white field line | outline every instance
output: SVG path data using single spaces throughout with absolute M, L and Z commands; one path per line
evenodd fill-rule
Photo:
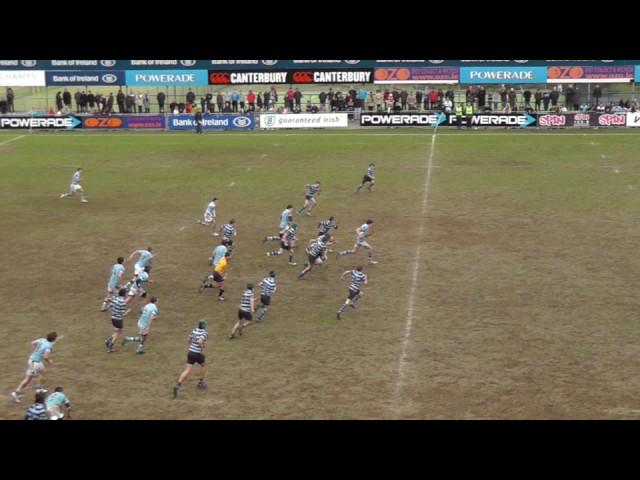
M 5 145 L 12 142 L 16 140 L 18 140 L 25 137 L 27 135 L 20 135 L 20 136 L 12 138 L 12 139 L 5 141 L 0 143 L 0 146 Z
M 288 137 L 305 136 L 410 136 L 419 136 L 424 137 L 424 132 L 406 133 L 364 133 L 344 131 L 340 133 L 336 132 L 326 132 L 304 133 L 289 134 L 269 132 L 227 133 L 216 133 L 206 134 L 197 138 L 203 138 L 259 136 L 284 136 Z M 503 132 L 492 133 L 488 132 L 444 133 L 439 133 L 438 136 L 456 136 L 469 138 L 479 136 L 592 136 L 640 136 L 640 128 L 637 133 L 615 133 L 611 132 L 599 133 L 540 133 L 532 131 L 527 133 L 515 133 Z M 153 132 L 129 134 L 122 134 L 105 132 L 101 133 L 90 133 L 75 132 L 61 135 L 53 133 L 34 133 L 30 138 L 72 138 L 77 140 L 78 136 L 89 137 L 100 137 L 104 136 L 113 137 L 173 137 L 196 138 L 194 134 L 193 136 L 179 133 L 169 133 Z
M 402 387 L 404 378 L 407 353 L 407 349 L 411 333 L 414 314 L 414 302 L 416 290 L 422 249 L 422 244 L 420 241 L 417 246 L 414 264 L 413 267 L 412 284 L 409 296 L 409 305 L 407 314 L 407 318 L 401 352 L 398 362 L 398 372 L 395 386 L 394 399 L 394 406 L 396 403 Z M 434 131 L 431 141 L 430 153 L 428 158 L 427 173 L 423 192 L 422 207 L 419 225 L 418 238 L 422 240 L 425 224 L 425 216 L 427 208 L 433 165 L 433 160 L 435 148 L 436 132 Z

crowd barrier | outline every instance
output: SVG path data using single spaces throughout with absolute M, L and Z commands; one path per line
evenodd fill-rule
M 455 114 L 435 112 L 424 112 L 388 113 L 355 111 L 351 112 L 282 114 L 271 113 L 255 114 L 203 114 L 203 130 L 297 129 L 378 127 L 459 127 L 576 128 L 627 127 L 640 127 L 640 112 L 612 112 L 528 113 L 524 112 L 504 113 L 479 113 L 458 118 Z M 0 116 L 0 129 L 73 130 L 77 129 L 112 130 L 124 129 L 135 130 L 149 129 L 158 130 L 195 130 L 195 116 L 191 114 L 109 115 L 67 115 L 55 116 L 10 114 Z

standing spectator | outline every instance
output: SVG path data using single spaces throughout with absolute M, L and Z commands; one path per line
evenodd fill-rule
M 259 112 L 261 112 L 263 107 L 263 97 L 262 95 L 258 93 L 256 96 L 256 105 Z
M 451 108 L 453 108 L 455 104 L 455 96 L 454 91 L 450 88 L 449 88 L 446 93 L 447 94 L 443 93 L 442 89 L 438 89 L 437 93 L 438 99 L 437 97 L 438 103 L 441 103 L 445 98 L 449 100 L 451 103 Z
M 374 99 L 374 95 L 372 91 L 370 91 L 365 102 L 365 107 L 367 111 L 372 112 L 374 109 L 375 102 Z
M 465 115 L 467 123 L 467 128 L 471 128 L 472 124 L 472 121 L 474 113 L 473 103 L 469 102 L 466 106 L 465 111 Z
M 465 103 L 467 103 L 467 104 L 472 102 L 473 95 L 471 86 L 468 86 L 467 90 L 465 92 Z
M 508 91 L 507 90 L 504 84 L 503 84 L 499 93 L 500 93 L 501 107 L 504 111 L 505 107 L 506 109 Z
M 399 104 L 400 100 L 400 92 L 394 89 L 392 92 L 392 95 L 394 103 L 394 107 Z
M 329 102 L 330 108 L 333 104 L 334 98 L 335 95 L 332 89 L 333 88 L 329 88 L 329 92 L 327 94 L 327 99 Z
M 416 95 L 413 91 L 408 94 L 407 100 L 408 108 L 411 111 L 416 111 L 418 110 L 416 106 Z
M 534 95 L 535 103 L 535 110 L 538 111 L 540 110 L 541 106 L 542 97 L 542 93 L 538 87 Z
M 238 110 L 239 100 L 240 96 L 238 92 L 234 91 L 231 95 L 232 106 L 233 112 L 238 112 Z
M 212 108 L 212 101 L 213 97 L 211 92 L 209 91 L 208 91 L 205 97 L 205 107 L 206 107 L 203 111 L 205 112 L 210 111 L 213 113 L 214 110 Z
M 375 105 L 376 111 L 380 112 L 381 110 L 382 112 L 383 106 L 384 98 L 381 91 L 377 90 L 374 96 Z
M 164 113 L 165 112 L 164 108 L 166 96 L 164 92 L 163 93 L 162 91 L 157 94 L 157 103 L 158 101 L 159 111 L 160 113 Z
M 359 89 L 357 93 L 357 97 L 359 101 L 359 107 L 363 110 L 365 110 L 366 105 L 369 94 L 368 90 L 367 90 L 364 86 Z
M 417 89 L 415 93 L 416 102 L 416 106 L 419 111 L 420 106 L 422 105 L 423 93 L 421 90 Z
M 268 91 L 264 91 L 262 95 L 263 99 L 262 104 L 263 102 L 263 107 L 264 111 L 268 111 L 270 97 L 270 93 Z
M 46 390 L 42 389 L 37 389 L 35 397 L 35 403 L 30 406 L 27 411 L 25 415 L 24 420 L 47 420 L 46 408 L 45 403 Z
M 559 94 L 557 86 L 554 86 L 550 95 L 552 107 L 552 109 L 557 109 Z
M 59 90 L 56 95 L 56 107 L 58 112 L 62 111 L 63 109 L 63 103 L 62 94 Z
M 525 105 L 525 109 L 530 109 L 531 107 L 530 103 L 532 92 L 528 89 L 526 90 L 525 90 L 523 94 Z
M 325 111 L 326 107 L 327 94 L 323 91 L 320 92 L 319 97 L 320 105 L 321 105 L 320 109 L 323 113 Z
M 195 101 L 195 95 L 192 91 L 190 87 L 186 95 L 186 103 L 191 104 L 193 104 Z
M 126 112 L 125 107 L 125 96 L 123 92 L 121 86 L 117 92 L 116 99 L 119 110 L 119 114 L 120 112 L 121 114 Z
M 143 96 L 143 104 L 145 113 L 150 113 L 150 100 L 147 92 L 145 92 Z
M 242 93 L 241 90 L 238 94 L 239 109 L 241 113 L 244 113 L 245 111 L 245 98 Z
M 76 105 L 76 112 L 81 112 L 81 95 L 82 95 L 80 91 L 76 91 L 75 95 L 74 93 L 74 98 Z
M 247 95 L 247 102 L 249 110 L 249 111 L 254 112 L 255 110 L 255 106 L 256 96 L 251 89 L 250 89 Z
M 216 102 L 218 109 L 219 112 L 222 112 L 224 107 L 224 98 L 221 91 L 219 91 L 216 97 Z
M 107 101 L 107 107 L 106 112 L 107 114 L 111 114 L 113 110 L 114 98 L 113 93 L 111 92 Z
M 457 129 L 461 129 L 462 127 L 463 116 L 464 110 L 463 105 L 459 102 L 455 107 L 456 123 Z
M 200 102 L 201 106 L 201 111 L 206 111 L 205 109 L 207 104 L 206 103 L 206 97 L 204 94 L 201 98 Z
M 12 88 L 11 87 L 7 87 L 6 92 L 6 97 L 8 112 L 13 113 L 15 112 L 14 107 L 14 102 L 15 96 Z
M 478 111 L 481 112 L 483 111 L 485 106 L 486 100 L 486 91 L 485 89 L 482 85 L 479 90 L 477 95 L 478 103 Z
M 399 94 L 401 103 L 401 109 L 404 110 L 402 111 L 407 110 L 407 105 L 408 93 L 406 90 L 402 90 Z
M 428 97 L 429 101 L 429 104 L 428 109 L 433 110 L 437 108 L 438 100 L 438 92 L 434 89 L 432 89 L 429 93 Z
M 288 110 L 292 110 L 293 108 L 294 101 L 295 97 L 295 93 L 291 86 L 287 92 L 285 102 L 285 106 Z
M 551 99 L 551 95 L 549 91 L 545 91 L 543 95 L 543 99 L 544 111 L 548 111 L 549 107 L 549 104 Z
M 138 92 L 136 95 L 136 102 L 137 110 L 139 114 L 143 113 L 143 97 L 142 93 Z
M 516 100 L 517 96 L 515 91 L 513 87 L 512 86 L 509 90 L 508 95 L 509 104 L 511 111 L 515 111 L 517 109 L 516 106 Z
M 568 85 L 565 94 L 565 104 L 566 108 L 570 111 L 575 109 L 575 90 L 572 85 Z
M 301 99 L 303 96 L 303 94 L 298 90 L 300 89 L 296 88 L 294 94 L 295 104 L 297 109 L 299 110 L 300 108 L 301 103 Z
M 86 113 L 87 111 L 87 95 L 85 91 L 83 90 L 80 95 L 80 104 L 81 112 Z
M 202 123 L 203 119 L 202 116 L 202 112 L 198 109 L 195 114 L 195 118 L 196 132 L 198 134 L 202 134 Z
M 70 109 L 71 109 L 71 95 L 69 91 L 65 88 L 64 90 L 63 97 L 63 101 L 64 105 Z
M 593 96 L 595 99 L 595 105 L 598 106 L 599 104 L 599 99 L 601 98 L 602 94 L 602 92 L 600 86 L 597 84 L 594 89 Z
M 491 111 L 493 107 L 494 99 L 494 94 L 493 92 L 489 92 L 487 96 L 488 105 L 486 110 L 484 111 Z M 497 106 L 497 99 L 495 102 Z M 497 97 L 497 93 L 495 96 Z
M 274 86 L 272 86 L 270 90 L 269 95 L 271 102 L 268 104 L 273 106 L 273 108 L 276 108 L 278 100 L 278 95 L 276 90 Z
M 393 112 L 394 104 L 394 99 L 392 93 L 387 91 L 386 93 L 385 91 L 385 97 L 386 95 L 385 101 L 387 108 L 387 113 L 391 113 Z
M 95 95 L 90 91 L 89 90 L 87 94 L 87 98 L 88 106 L 90 111 L 93 112 L 95 105 Z

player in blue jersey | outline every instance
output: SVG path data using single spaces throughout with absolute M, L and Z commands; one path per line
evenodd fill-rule
M 263 244 L 268 241 L 281 240 L 284 233 L 291 224 L 293 220 L 293 213 L 294 209 L 293 205 L 289 204 L 286 209 L 281 212 L 279 224 L 279 234 L 275 235 L 265 236 L 263 240 Z
M 136 354 L 145 354 L 144 345 L 150 333 L 151 325 L 158 315 L 157 297 L 153 296 L 142 310 L 138 322 L 139 336 L 132 337 L 128 336 L 124 337 L 122 344 L 125 345 L 129 342 L 134 343 L 138 343 L 139 345 L 136 351 Z
M 124 262 L 124 257 L 117 257 L 117 263 L 112 266 L 111 273 L 108 281 L 107 290 L 107 295 L 103 301 L 101 311 L 106 311 L 111 297 L 117 293 L 120 288 L 122 278 L 125 271 Z
M 33 378 L 38 377 L 40 384 L 42 380 L 42 375 L 45 369 L 44 364 L 45 362 L 50 365 L 54 365 L 50 358 L 53 347 L 58 336 L 56 332 L 51 332 L 44 338 L 37 339 L 32 342 L 33 351 L 28 360 L 28 367 L 25 377 L 19 385 L 16 390 L 10 394 L 16 403 L 20 403 L 23 389 L 31 382 Z
M 133 279 L 125 286 L 128 288 L 127 297 L 127 304 L 132 302 L 135 297 L 138 296 L 145 299 L 147 295 L 146 286 L 147 283 L 153 283 L 153 279 L 152 281 L 150 277 L 151 266 L 146 266 L 143 271 L 135 275 Z
M 216 219 L 217 197 L 213 197 L 212 201 L 208 204 L 206 209 L 203 215 L 203 220 L 196 220 L 196 222 L 202 225 L 211 226 L 213 236 L 218 236 L 219 234 L 215 232 L 216 226 Z
M 70 191 L 67 193 L 60 194 L 60 198 L 63 198 L 73 196 L 76 192 L 80 192 L 81 203 L 87 203 L 87 201 L 84 194 L 85 192 L 83 188 L 80 184 L 82 180 L 83 172 L 83 168 L 78 168 L 74 174 L 73 174 L 70 186 Z
M 127 262 L 131 261 L 135 255 L 140 255 L 134 266 L 134 274 L 136 275 L 143 271 L 146 266 L 151 266 L 154 256 L 152 252 L 152 248 L 149 246 L 147 250 L 137 250 L 131 253 L 129 257 L 127 258 Z
M 56 387 L 54 392 L 47 397 L 46 402 L 46 407 L 49 420 L 62 420 L 66 417 L 71 419 L 71 404 L 62 387 Z

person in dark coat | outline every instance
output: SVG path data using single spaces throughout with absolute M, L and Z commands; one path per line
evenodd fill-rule
M 161 113 L 165 113 L 165 103 L 166 97 L 165 93 L 161 91 L 157 95 L 157 100 L 159 107 L 159 112 Z
M 80 91 L 76 91 L 75 95 L 74 93 L 74 98 L 76 105 L 76 112 L 80 112 L 81 110 L 80 103 L 81 93 Z
M 219 112 L 223 112 L 224 106 L 224 102 L 225 104 L 224 98 L 221 92 L 218 92 L 217 96 L 216 97 L 216 102 L 218 109 Z
M 525 90 L 523 94 L 525 105 L 525 109 L 530 109 L 531 107 L 530 102 L 532 94 L 532 93 L 529 89 Z
M 125 107 L 125 96 L 121 88 L 117 91 L 116 99 L 119 110 L 119 114 L 120 112 L 121 114 L 126 112 Z
M 12 88 L 11 87 L 7 87 L 6 92 L 6 100 L 7 104 L 8 112 L 12 113 L 15 111 L 14 108 L 14 103 L 15 95 Z
M 206 109 L 202 110 L 205 111 L 211 111 L 212 100 L 213 98 L 212 94 L 209 90 L 206 95 L 205 97 Z
M 65 88 L 63 95 L 63 104 L 69 108 L 71 108 L 71 96 L 70 92 L 66 89 Z
M 574 109 L 575 101 L 575 90 L 572 85 L 568 85 L 565 94 L 565 105 L 568 111 L 570 111 Z
M 602 91 L 599 85 L 596 85 L 594 89 L 593 96 L 595 99 L 595 104 L 596 106 L 599 105 L 599 99 L 600 99 L 602 95 Z
M 195 95 L 190 88 L 186 95 L 186 103 L 194 104 L 195 102 Z
M 88 107 L 92 112 L 95 106 L 95 95 L 90 91 L 88 91 L 87 94 L 87 99 Z
M 202 134 L 202 129 L 203 117 L 201 111 L 197 111 L 195 114 L 195 119 L 196 133 L 198 134 Z
M 421 104 L 422 106 L 423 93 L 422 91 L 418 89 L 415 94 L 416 98 L 416 105 L 418 106 L 418 110 Z
M 553 89 L 550 95 L 552 108 L 553 107 L 556 107 L 558 102 L 559 97 L 559 93 L 557 87 L 553 87 Z
M 534 95 L 535 101 L 535 110 L 538 111 L 539 111 L 541 107 L 542 97 L 542 93 L 539 88 L 537 90 Z
M 106 112 L 107 114 L 111 114 L 113 110 L 114 100 L 114 98 L 113 93 L 110 93 L 107 102 Z
M 294 96 L 296 108 L 300 109 L 302 94 L 299 90 L 300 89 L 296 88 L 294 94 Z
M 57 92 L 56 97 L 56 105 L 57 111 L 61 111 L 63 108 L 63 101 L 62 94 L 61 92 Z

